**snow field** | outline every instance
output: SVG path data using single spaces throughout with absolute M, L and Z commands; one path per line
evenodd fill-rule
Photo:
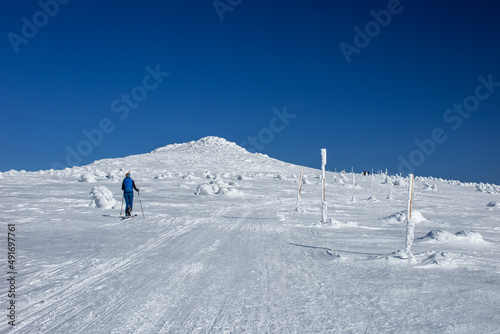
M 5 172 L 0 183 L 1 207 L 5 223 L 16 223 L 19 241 L 19 267 L 18 321 L 14 332 L 4 322 L 0 323 L 0 332 L 39 333 L 428 333 L 496 333 L 500 325 L 500 226 L 500 219 L 494 203 L 499 203 L 498 194 L 478 191 L 476 185 L 422 177 L 416 177 L 412 216 L 415 220 L 414 264 L 397 256 L 396 251 L 404 247 L 407 181 L 397 176 L 375 175 L 374 201 L 368 200 L 372 194 L 371 176 L 356 175 L 356 202 L 352 201 L 352 175 L 327 172 L 326 198 L 333 225 L 321 224 L 321 194 L 320 171 L 284 163 L 260 154 L 252 154 L 220 138 L 209 137 L 195 142 L 171 145 L 143 155 L 97 161 L 91 165 L 59 171 L 35 172 Z M 120 183 L 126 171 L 131 172 L 141 193 L 146 218 L 119 220 Z M 299 169 L 305 169 L 300 211 L 295 212 Z M 88 206 L 97 198 L 116 201 L 114 208 L 104 205 Z M 205 185 L 219 190 L 196 195 L 199 188 Z M 239 196 L 218 193 L 221 188 L 234 189 Z M 80 182 L 82 173 L 91 175 L 96 182 Z M 425 183 L 437 185 L 435 191 L 424 190 Z M 334 152 L 329 154 L 329 164 L 334 165 Z M 137 194 L 133 210 L 140 210 Z

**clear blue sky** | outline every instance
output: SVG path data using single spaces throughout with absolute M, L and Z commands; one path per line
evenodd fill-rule
M 500 184 L 500 42 L 500 3 L 496 1 L 329 1 L 325 0 L 295 1 L 206 0 L 202 1 L 120 1 L 42 0 L 38 1 L 4 1 L 0 3 L 1 61 L 0 101 L 2 130 L 0 134 L 0 171 L 50 169 L 56 161 L 60 166 L 90 163 L 95 160 L 144 153 L 168 144 L 195 140 L 208 135 L 219 136 L 284 161 L 320 168 L 320 148 L 328 148 L 328 169 L 385 170 L 407 173 L 410 168 L 418 175 Z

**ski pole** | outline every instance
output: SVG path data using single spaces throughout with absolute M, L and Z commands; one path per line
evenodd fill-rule
M 122 215 L 123 204 L 124 198 L 122 195 L 122 201 L 121 203 L 120 216 Z
M 140 202 L 142 214 L 143 214 L 143 218 L 145 218 L 144 212 L 143 209 L 142 200 L 141 199 L 140 192 L 138 192 Z

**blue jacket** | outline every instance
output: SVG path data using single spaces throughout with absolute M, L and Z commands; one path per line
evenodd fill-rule
M 126 193 L 133 193 L 133 190 L 139 191 L 139 190 L 136 186 L 134 181 L 129 177 L 127 177 L 123 180 L 122 185 L 122 190 Z

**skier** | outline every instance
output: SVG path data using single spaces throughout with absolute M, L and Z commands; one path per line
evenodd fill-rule
M 130 177 L 130 173 L 126 173 L 126 176 L 122 183 L 122 189 L 124 192 L 124 197 L 126 204 L 126 216 L 131 216 L 132 209 L 133 205 L 133 194 L 134 196 L 133 190 L 135 189 L 139 194 L 139 190 L 136 186 L 135 183 Z

